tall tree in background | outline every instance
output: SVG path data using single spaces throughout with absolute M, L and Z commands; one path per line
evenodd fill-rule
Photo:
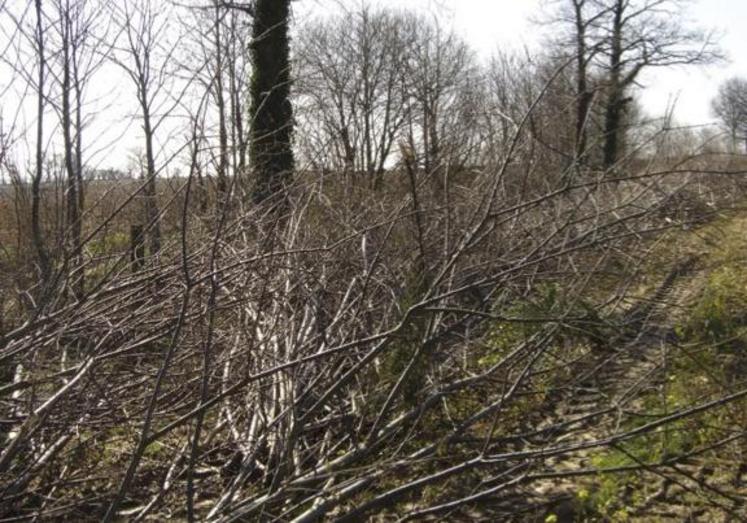
M 158 14 L 149 0 L 126 2 L 121 6 L 123 31 L 126 39 L 125 53 L 129 55 L 130 61 L 121 60 L 120 64 L 125 70 L 134 84 L 142 118 L 145 148 L 145 168 L 141 171 L 145 182 L 145 213 L 149 231 L 151 256 L 159 252 L 161 245 L 161 235 L 157 196 L 154 136 L 158 125 L 153 120 L 153 103 L 154 91 L 159 87 L 153 85 L 152 55 L 161 33 L 166 27 L 159 22 Z
M 713 112 L 719 119 L 728 132 L 731 139 L 731 146 L 733 151 L 737 151 L 737 144 L 739 140 L 745 140 L 745 150 L 747 153 L 747 80 L 742 78 L 734 77 L 723 83 L 719 88 L 718 93 L 712 104 L 712 108 Z
M 250 154 L 256 175 L 256 183 L 253 193 L 254 202 L 261 202 L 273 196 L 279 197 L 294 168 L 294 158 L 292 148 L 293 113 L 290 98 L 289 21 L 291 0 L 256 0 L 254 5 L 253 38 L 250 48 L 254 70 L 250 89 L 251 101 L 250 117 L 251 121 L 251 137 Z
M 216 172 L 217 176 L 219 199 L 225 198 L 228 186 L 227 177 L 229 160 L 228 137 L 226 118 L 226 102 L 224 94 L 224 45 L 222 33 L 222 24 L 223 14 L 219 5 L 215 5 L 214 12 L 213 37 L 215 46 L 214 63 L 215 68 L 213 90 L 215 102 L 219 115 L 218 119 L 219 153 Z
M 642 71 L 649 68 L 711 63 L 721 57 L 711 35 L 697 28 L 687 27 L 683 24 L 683 10 L 689 2 L 685 0 L 595 0 L 596 6 L 607 14 L 601 22 L 600 43 L 603 59 L 601 66 L 606 72 L 606 100 L 605 105 L 603 162 L 604 168 L 610 168 L 618 161 L 624 134 L 624 121 L 627 107 L 632 100 L 630 90 L 637 82 Z
M 632 90 L 639 82 L 641 73 L 650 68 L 707 64 L 720 59 L 720 54 L 711 34 L 684 22 L 683 13 L 691 0 L 550 0 L 557 8 L 549 18 L 548 22 L 562 28 L 558 35 L 553 36 L 554 44 L 561 52 L 561 57 L 574 64 L 574 159 L 589 162 L 590 124 L 595 115 L 593 101 L 598 99 L 600 107 L 599 116 L 601 131 L 601 163 L 605 169 L 615 165 L 621 155 L 631 110 Z
M 408 100 L 406 71 L 409 67 L 405 60 L 414 24 L 407 24 L 403 16 L 386 9 L 374 9 L 366 5 L 326 20 L 316 21 L 306 25 L 299 36 L 298 54 L 300 71 L 297 92 L 301 97 L 301 107 L 306 110 L 301 119 L 304 126 L 303 140 L 307 143 L 315 141 L 311 148 L 327 152 L 320 160 L 328 169 L 365 174 L 367 180 L 373 187 L 380 184 L 386 163 L 393 151 L 393 147 L 405 124 Z
M 445 31 L 436 20 L 431 21 L 412 14 L 406 19 L 411 36 L 407 39 L 405 73 L 405 95 L 409 103 L 409 140 L 411 149 L 416 152 L 424 171 L 440 184 L 443 170 L 469 149 L 470 132 L 476 125 L 466 117 L 471 110 L 469 96 L 474 93 L 481 80 L 478 74 L 475 57 L 468 45 L 453 32 Z M 419 129 L 419 136 L 413 136 L 413 122 Z
M 620 138 L 620 131 L 625 105 L 630 101 L 623 96 L 628 85 L 632 84 L 641 69 L 635 65 L 627 74 L 623 75 L 623 54 L 624 50 L 623 43 L 623 29 L 625 21 L 624 12 L 628 3 L 624 0 L 614 0 L 611 10 L 612 18 L 610 28 L 608 52 L 609 59 L 608 94 L 605 111 L 603 164 L 605 168 L 609 168 L 616 163 L 618 155 Z
M 589 64 L 594 57 L 598 48 L 594 45 L 588 45 L 589 32 L 604 14 L 604 10 L 598 9 L 594 12 L 588 13 L 589 0 L 571 0 L 572 8 L 572 18 L 575 30 L 576 94 L 575 149 L 575 157 L 579 162 L 583 161 L 587 146 L 587 125 L 594 92 L 589 85 Z
M 73 33 L 73 18 L 69 2 L 58 2 L 59 16 L 59 32 L 62 50 L 61 57 L 62 76 L 61 83 L 61 118 L 64 143 L 64 161 L 67 178 L 66 193 L 67 198 L 66 215 L 66 226 L 69 235 L 67 256 L 71 270 L 80 264 L 82 252 L 81 245 L 81 220 L 83 196 L 82 176 L 80 158 L 80 151 L 74 145 L 74 124 L 75 134 L 79 136 L 81 132 L 79 107 L 74 107 L 72 83 L 78 83 L 77 70 L 74 66 L 75 59 L 73 55 L 76 48 Z M 80 297 L 82 293 L 82 277 L 73 286 L 76 296 Z M 76 94 L 81 91 L 76 88 Z
M 554 46 L 560 49 L 562 58 L 573 59 L 574 69 L 573 74 L 575 102 L 574 133 L 574 146 L 573 157 L 576 162 L 581 163 L 588 161 L 587 149 L 592 102 L 598 89 L 591 73 L 594 59 L 600 50 L 600 26 L 607 10 L 601 3 L 593 0 L 555 0 L 551 3 L 557 8 L 548 19 L 548 23 L 561 27 L 561 32 L 555 31 L 553 36 Z

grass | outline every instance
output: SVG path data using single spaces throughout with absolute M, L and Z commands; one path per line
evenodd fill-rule
M 688 283 L 689 309 L 674 315 L 679 317 L 675 327 L 678 343 L 671 351 L 665 381 L 658 388 L 647 393 L 638 401 L 637 410 L 641 415 L 626 418 L 623 429 L 633 429 L 652 420 L 716 397 L 732 385 L 739 375 L 733 368 L 736 360 L 738 369 L 743 367 L 747 338 L 747 245 L 747 216 L 721 218 L 689 234 L 676 232 L 662 243 L 650 268 L 651 273 L 661 273 L 666 263 L 691 255 L 699 256 L 700 273 L 691 277 Z M 598 452 L 591 457 L 592 465 L 600 470 L 639 465 L 654 465 L 707 446 L 743 425 L 740 405 L 729 408 L 709 411 L 697 417 L 684 419 L 628 441 L 623 445 Z M 643 471 L 617 473 L 603 473 L 579 489 L 575 500 L 581 521 L 630 521 L 637 506 L 653 493 L 656 483 Z M 734 460 L 730 448 L 722 448 L 701 455 L 713 463 L 727 463 Z

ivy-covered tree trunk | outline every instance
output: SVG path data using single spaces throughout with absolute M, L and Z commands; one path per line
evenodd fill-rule
M 622 0 L 616 1 L 612 10 L 613 15 L 610 58 L 610 71 L 608 91 L 608 98 L 606 106 L 604 130 L 605 134 L 604 151 L 604 167 L 608 169 L 614 165 L 618 159 L 620 130 L 624 102 L 623 95 L 624 85 L 622 79 L 622 66 L 623 44 L 622 38 L 623 12 L 625 8 Z
M 588 81 L 588 74 L 589 52 L 587 44 L 587 27 L 588 23 L 584 16 L 584 0 L 576 0 L 573 2 L 576 44 L 576 100 L 575 158 L 578 163 L 585 163 L 585 156 L 587 145 L 587 122 L 593 96 L 589 90 Z
M 291 103 L 289 99 L 290 86 L 289 39 L 288 31 L 291 0 L 256 0 L 254 7 L 253 37 L 250 50 L 253 64 L 253 76 L 251 84 L 251 135 L 250 154 L 256 179 L 253 195 L 254 201 L 258 203 L 272 197 L 279 202 L 285 198 L 285 186 L 290 179 L 294 166 L 294 160 L 291 141 L 293 124 Z

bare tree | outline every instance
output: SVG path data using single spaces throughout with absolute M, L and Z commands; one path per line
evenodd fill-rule
M 608 14 L 607 7 L 594 0 L 557 0 L 551 3 L 557 7 L 557 12 L 550 16 L 546 23 L 564 28 L 566 33 L 561 36 L 553 35 L 553 43 L 558 46 L 562 52 L 573 56 L 575 84 L 574 160 L 581 164 L 587 162 L 588 129 L 592 104 L 597 88 L 592 76 L 592 61 L 601 50 L 600 39 L 600 20 Z
M 729 133 L 732 148 L 736 151 L 738 141 L 743 140 L 747 151 L 747 80 L 738 77 L 734 77 L 724 82 L 719 88 L 717 96 L 712 102 L 712 109 L 714 114 Z
M 483 105 L 484 109 L 485 144 L 488 145 L 487 157 L 495 158 L 500 156 L 501 152 L 507 149 L 522 113 L 526 108 L 525 97 L 528 91 L 533 91 L 529 85 L 532 81 L 532 70 L 529 57 L 523 54 L 507 51 L 502 51 L 492 55 L 485 72 L 485 77 L 487 95 Z
M 215 66 L 213 95 L 218 111 L 218 125 L 219 147 L 217 166 L 217 180 L 218 200 L 222 202 L 226 198 L 228 170 L 229 164 L 227 108 L 225 97 L 224 79 L 225 75 L 225 43 L 222 34 L 222 25 L 223 11 L 217 4 L 213 11 L 214 15 L 213 28 Z
M 558 179 L 567 178 L 578 166 L 575 160 L 575 137 L 576 95 L 572 68 L 573 56 L 557 55 L 554 50 L 549 54 L 530 55 L 525 52 L 503 52 L 493 57 L 486 72 L 488 89 L 485 103 L 484 140 L 490 144 L 486 162 L 505 156 L 517 138 L 527 145 L 514 153 L 520 154 L 522 160 L 514 168 L 542 170 L 546 182 L 555 183 Z M 525 126 L 518 125 L 526 118 Z
M 691 0 L 559 0 L 551 2 L 557 9 L 544 22 L 564 28 L 560 35 L 553 35 L 552 42 L 561 52 L 561 56 L 572 57 L 574 73 L 574 159 L 589 161 L 589 133 L 591 129 L 593 101 L 598 100 L 601 110 L 602 155 L 601 162 L 606 169 L 612 167 L 619 158 L 626 131 L 627 111 L 632 101 L 632 88 L 636 86 L 642 72 L 651 68 L 707 64 L 719 59 L 721 55 L 711 34 L 698 27 L 686 24 L 683 13 Z
M 87 123 L 84 105 L 87 85 L 108 54 L 105 39 L 101 32 L 106 30 L 107 24 L 103 23 L 103 16 L 107 9 L 107 1 L 75 0 L 56 0 L 54 7 L 56 36 L 61 51 L 58 58 L 59 72 L 53 69 L 52 73 L 59 84 L 60 101 L 54 105 L 60 117 L 63 139 L 64 161 L 67 181 L 66 192 L 66 225 L 68 240 L 66 259 L 67 269 L 73 280 L 71 284 L 74 295 L 80 300 L 84 291 L 84 270 L 82 266 L 82 234 L 84 203 L 84 128 Z
M 311 135 L 319 135 L 319 141 L 326 144 L 333 155 L 332 167 L 350 172 L 362 172 L 373 186 L 379 185 L 387 162 L 393 151 L 393 146 L 401 135 L 405 120 L 407 95 L 404 74 L 409 35 L 405 30 L 404 19 L 393 12 L 364 6 L 358 10 L 324 21 L 313 23 L 306 27 L 299 40 L 299 94 L 306 109 L 302 126 L 311 128 Z
M 225 54 L 228 78 L 228 89 L 230 104 L 230 123 L 231 155 L 234 175 L 244 179 L 247 175 L 247 160 L 249 144 L 249 136 L 246 118 L 246 104 L 248 100 L 250 87 L 245 80 L 249 74 L 248 70 L 250 62 L 248 36 L 243 29 L 243 24 L 240 12 L 231 9 L 225 19 L 225 32 L 227 33 Z
M 669 67 L 679 65 L 695 65 L 711 63 L 721 57 L 711 34 L 699 28 L 685 25 L 683 11 L 689 2 L 685 0 L 595 0 L 595 5 L 607 14 L 598 22 L 601 41 L 595 44 L 601 48 L 601 56 L 605 60 L 597 62 L 605 73 L 605 100 L 603 164 L 607 169 L 613 166 L 620 156 L 620 145 L 625 134 L 624 117 L 626 108 L 631 101 L 630 90 L 636 83 L 642 71 L 650 68 Z
M 156 164 L 156 134 L 182 96 L 172 96 L 168 90 L 175 83 L 170 70 L 179 39 L 173 35 L 168 10 L 150 0 L 127 0 L 116 5 L 114 11 L 124 42 L 113 59 L 125 72 L 135 88 L 143 130 L 145 155 L 145 163 L 142 175 L 145 182 L 145 215 L 149 240 L 150 255 L 155 255 L 161 250 L 161 231 L 157 181 L 159 169 Z
M 450 163 L 457 164 L 459 158 L 469 154 L 469 145 L 475 126 L 471 118 L 477 106 L 469 97 L 480 91 L 481 76 L 478 72 L 475 58 L 469 46 L 452 32 L 445 31 L 437 21 L 412 15 L 404 20 L 411 34 L 407 43 L 404 92 L 408 107 L 409 132 L 408 137 L 411 148 L 427 174 L 432 175 L 440 185 L 443 171 Z M 420 128 L 417 137 L 413 132 L 412 126 Z

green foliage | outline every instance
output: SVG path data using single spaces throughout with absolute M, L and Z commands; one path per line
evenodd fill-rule
M 677 327 L 677 332 L 680 338 L 689 341 L 699 341 L 717 344 L 727 349 L 740 349 L 745 343 L 747 332 L 747 270 L 741 267 L 733 265 L 726 265 L 717 269 L 710 275 L 700 296 L 691 313 L 683 323 Z
M 718 428 L 728 426 L 724 411 L 712 410 L 697 416 L 684 418 L 668 424 L 624 442 L 613 448 L 608 448 L 591 455 L 591 464 L 600 470 L 658 464 L 707 446 L 724 435 Z M 648 392 L 636 406 L 636 410 L 646 415 L 627 417 L 621 427 L 621 431 L 629 431 L 702 401 L 723 378 L 716 349 L 708 348 L 695 354 L 679 352 L 673 354 L 668 367 L 669 372 L 666 381 L 659 387 Z M 579 512 L 589 521 L 629 521 L 631 509 L 641 505 L 651 494 L 657 483 L 649 481 L 644 470 L 600 473 L 588 487 L 579 490 L 576 501 Z M 704 369 L 709 369 L 710 374 L 704 374 Z
M 633 438 L 613 448 L 608 448 L 591 456 L 592 465 L 600 470 L 639 466 L 643 464 L 654 465 L 706 446 L 720 437 L 718 427 L 725 427 L 726 421 L 718 418 L 725 413 L 718 411 L 709 411 L 697 417 L 684 418 Z M 621 428 L 625 431 L 631 430 L 650 422 L 658 416 L 665 416 L 698 402 L 714 385 L 711 379 L 703 375 L 703 368 L 715 369 L 717 365 L 712 351 L 707 351 L 698 355 L 696 360 L 678 353 L 671 362 L 671 372 L 661 389 L 651 391 L 643 398 L 637 409 L 646 416 L 632 416 L 626 420 Z M 649 496 L 655 483 L 648 482 L 642 470 L 637 471 L 600 473 L 589 488 L 579 490 L 577 502 L 579 512 L 592 521 L 628 521 L 631 508 L 638 506 Z
M 418 394 L 425 382 L 427 366 L 427 361 L 425 352 L 420 346 L 422 342 L 422 333 L 420 327 L 416 321 L 412 321 L 403 329 L 403 333 L 394 341 L 382 363 L 381 378 L 393 384 L 397 381 L 410 364 L 414 357 L 415 359 L 406 378 L 402 383 L 401 394 L 407 404 L 412 406 L 416 403 Z
M 94 240 L 88 243 L 87 247 L 91 256 L 96 257 L 122 253 L 128 249 L 129 245 L 129 238 L 127 234 L 121 232 L 104 235 L 101 239 Z
M 382 364 L 379 379 L 389 383 L 394 384 L 407 369 L 411 365 L 406 378 L 402 383 L 401 394 L 406 404 L 412 406 L 416 404 L 419 392 L 425 383 L 428 365 L 428 350 L 423 344 L 428 319 L 426 315 L 415 312 L 410 314 L 400 332 L 396 335 L 382 360 Z M 410 308 L 420 301 L 425 285 L 422 275 L 416 275 L 408 283 L 399 304 L 399 309 L 406 315 Z
M 559 323 L 559 339 L 574 342 L 590 342 L 596 347 L 602 346 L 609 335 L 609 323 L 602 319 L 597 308 L 589 302 L 575 297 L 569 298 L 556 283 L 540 285 L 534 296 L 513 301 L 509 306 L 502 308 L 496 306 L 495 314 L 509 318 L 509 321 L 496 321 L 486 336 L 487 352 L 478 359 L 478 364 L 482 367 L 487 367 L 497 363 L 520 343 L 529 339 L 549 323 Z

